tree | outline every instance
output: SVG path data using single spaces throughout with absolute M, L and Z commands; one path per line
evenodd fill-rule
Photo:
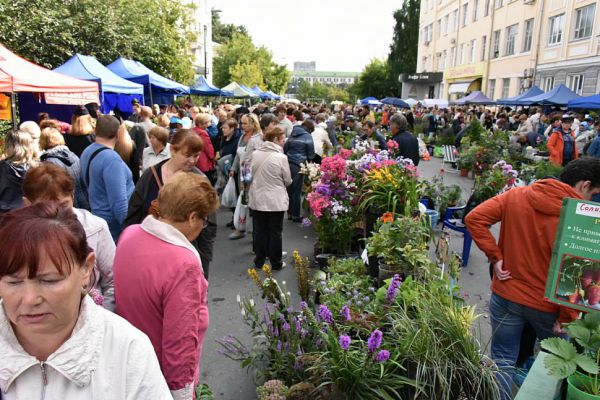
M 35 63 L 51 68 L 59 66 L 76 53 L 94 56 L 103 64 L 110 63 L 120 56 L 137 60 L 159 73 L 183 83 L 191 83 L 193 79 L 192 57 L 190 50 L 194 37 L 189 29 L 192 6 L 180 0 L 137 0 L 133 2 L 126 0 L 98 1 L 88 0 L 6 0 L 0 2 L 0 26 L 4 27 L 0 32 L 0 42 L 19 55 Z
M 389 67 L 387 61 L 377 59 L 373 59 L 362 71 L 356 83 L 352 87 L 351 92 L 359 97 L 364 97 L 371 96 L 381 98 L 389 96 L 393 96 L 394 92 L 389 83 L 390 76 Z
M 328 103 L 334 100 L 338 100 L 347 103 L 350 99 L 350 95 L 346 90 L 334 85 L 327 85 L 317 82 L 315 82 L 312 86 L 308 81 L 304 80 L 299 83 L 297 91 L 297 98 L 302 101 L 320 101 Z
M 400 95 L 400 85 L 398 78 L 401 73 L 412 73 L 416 72 L 418 52 L 419 26 L 420 4 L 420 0 L 404 0 L 402 8 L 394 12 L 394 18 L 396 22 L 394 29 L 393 40 L 390 49 L 388 60 L 389 76 L 388 80 L 389 84 L 393 89 L 396 96 Z
M 247 86 L 259 85 L 276 93 L 283 93 L 285 90 L 290 79 L 290 75 L 285 66 L 279 65 L 273 61 L 271 52 L 263 46 L 257 47 L 253 44 L 252 39 L 246 34 L 238 32 L 234 32 L 229 42 L 223 44 L 217 49 L 217 53 L 213 60 L 213 69 L 214 73 L 213 80 L 216 86 L 224 86 L 228 84 L 233 80 L 243 80 Z M 244 73 L 252 73 L 246 77 Z
M 220 19 L 220 14 L 222 11 L 214 8 L 211 10 L 212 20 L 212 40 L 217 43 L 222 44 L 228 43 L 232 38 L 234 33 L 238 33 L 243 34 L 249 36 L 247 30 L 244 25 L 238 26 L 234 24 L 224 24 Z

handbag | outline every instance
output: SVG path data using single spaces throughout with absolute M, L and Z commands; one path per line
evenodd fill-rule
M 151 215 L 157 219 L 159 218 L 158 202 L 158 198 L 152 200 L 150 206 L 148 210 L 148 214 Z M 155 166 L 151 166 L 150 168 L 153 175 L 158 186 L 159 187 L 159 193 L 163 186 L 160 180 L 154 167 Z

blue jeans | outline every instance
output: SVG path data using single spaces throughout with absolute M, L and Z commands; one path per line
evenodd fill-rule
M 558 317 L 558 313 L 542 312 L 507 300 L 495 294 L 492 294 L 489 307 L 492 330 L 491 355 L 499 369 L 497 376 L 501 392 L 501 400 L 512 400 L 512 374 L 515 370 L 515 366 L 519 353 L 521 335 L 526 321 L 532 326 L 539 340 L 557 336 L 553 331 L 553 325 Z

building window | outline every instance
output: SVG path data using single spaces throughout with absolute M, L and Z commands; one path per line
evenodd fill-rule
M 503 0 L 495 0 L 495 8 L 497 9 L 502 7 L 503 5 Z
M 515 44 L 518 27 L 518 24 L 514 24 L 506 28 L 506 36 L 505 41 L 506 39 L 505 50 L 505 56 L 513 55 L 515 52 Z
M 443 50 L 442 55 L 442 69 L 444 69 L 446 68 L 447 58 L 447 50 Z
M 436 30 L 437 38 L 439 38 L 441 37 L 442 29 L 442 23 L 441 19 L 438 19 L 437 22 L 436 26 Z
M 587 6 L 580 8 L 576 10 L 576 21 L 574 35 L 574 39 L 581 39 L 590 37 L 592 35 L 594 18 L 595 12 L 595 3 Z
M 464 64 L 464 60 L 465 54 L 464 49 L 465 51 L 465 43 L 461 43 L 459 49 L 459 54 L 458 61 L 459 65 L 460 65 Z
M 456 66 L 456 47 L 452 47 L 451 50 L 451 65 L 452 67 Z
M 552 76 L 548 76 L 544 78 L 543 83 L 543 90 L 546 92 L 552 90 L 554 87 L 554 77 Z
M 470 58 L 470 63 L 474 63 L 476 58 L 476 48 L 477 44 L 476 39 L 472 39 L 471 42 L 471 46 L 470 51 L 471 49 Z
M 491 49 L 490 57 L 491 59 L 495 59 L 499 57 L 499 53 L 500 39 L 501 32 L 500 30 L 496 30 L 493 34 L 492 44 Z
M 502 93 L 501 98 L 506 98 L 509 96 L 510 82 L 510 78 L 503 78 L 502 81 Z
M 462 21 L 461 26 L 464 27 L 465 27 L 467 23 L 468 7 L 468 3 L 464 3 L 462 7 Z
M 487 37 L 485 34 L 482 38 L 482 44 L 481 57 L 481 61 L 484 61 L 486 57 L 486 53 Z
M 423 39 L 424 43 L 426 43 L 431 42 L 432 38 L 433 30 L 433 24 L 430 24 L 423 28 L 422 36 L 423 34 Z
M 531 50 L 532 40 L 533 27 L 534 21 L 533 19 L 529 19 L 525 21 L 524 26 L 523 48 L 522 49 L 523 52 L 527 52 Z
M 488 82 L 488 97 L 493 100 L 494 100 L 495 94 L 495 90 L 496 80 L 494 79 L 490 79 Z
M 458 9 L 457 9 L 453 11 L 452 15 L 452 19 L 453 23 L 452 24 L 453 28 L 453 32 L 456 32 L 458 29 L 459 24 L 458 13 Z
M 561 14 L 550 18 L 549 29 L 548 45 L 557 44 L 561 42 L 563 34 L 564 26 L 564 14 Z
M 474 0 L 473 7 L 472 21 L 475 22 L 479 17 L 478 12 L 479 14 L 479 6 L 480 0 Z
M 491 4 L 491 0 L 485 0 L 484 15 L 484 17 L 487 17 L 489 14 Z
M 445 36 L 448 32 L 449 24 L 449 15 L 447 15 L 444 17 L 443 28 L 443 33 Z
M 571 90 L 580 95 L 582 95 L 583 90 L 584 76 L 581 74 L 576 74 L 574 75 L 567 75 L 567 77 L 566 86 L 570 88 Z

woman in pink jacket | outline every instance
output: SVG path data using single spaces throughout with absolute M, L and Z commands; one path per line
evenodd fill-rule
M 164 376 L 175 400 L 194 398 L 194 390 L 199 378 L 199 366 L 204 336 L 208 326 L 207 283 L 203 273 L 199 254 L 190 241 L 195 239 L 206 226 L 208 215 L 218 208 L 218 196 L 206 177 L 191 173 L 180 172 L 164 185 L 158 196 L 158 219 L 150 215 L 139 225 L 132 225 L 122 233 L 117 247 L 114 265 L 115 296 L 118 300 L 117 313 L 148 335 L 154 347 Z

